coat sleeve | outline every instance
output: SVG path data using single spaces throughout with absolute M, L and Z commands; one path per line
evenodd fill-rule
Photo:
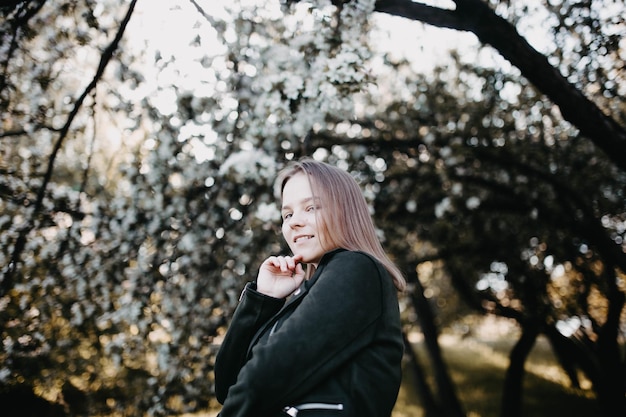
M 373 260 L 361 253 L 347 251 L 336 254 L 324 268 L 304 299 L 294 312 L 270 338 L 267 343 L 256 345 L 252 350 L 252 356 L 241 369 L 238 379 L 229 392 L 221 412 L 220 417 L 243 417 L 271 415 L 299 398 L 335 372 L 373 339 L 377 320 L 382 315 L 382 279 L 390 279 L 386 275 L 382 276 Z
M 234 384 L 240 371 L 246 360 L 247 351 L 251 340 L 259 328 L 275 314 L 279 311 L 284 304 L 286 300 L 273 298 L 262 294 L 256 291 L 255 283 L 248 283 L 243 291 L 240 302 L 236 309 L 224 339 L 217 354 L 214 368 L 216 397 L 221 404 L 226 398 L 230 386 Z

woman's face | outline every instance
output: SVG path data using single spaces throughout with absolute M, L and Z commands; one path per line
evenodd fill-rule
M 282 193 L 282 206 L 281 213 L 283 221 L 282 228 L 282 233 L 294 256 L 301 255 L 303 263 L 311 263 L 317 266 L 321 258 L 326 251 L 321 244 L 324 240 L 321 230 L 318 226 L 316 212 L 323 209 L 319 200 L 315 201 L 308 178 L 305 173 L 298 173 L 287 180 Z

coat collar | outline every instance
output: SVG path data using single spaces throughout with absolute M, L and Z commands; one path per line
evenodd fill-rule
M 299 289 L 287 302 L 281 311 L 290 304 L 299 299 L 305 296 L 308 291 L 315 283 L 325 267 L 335 254 L 345 251 L 347 249 L 340 248 L 336 248 L 336 249 L 326 252 L 322 257 L 313 275 L 301 285 Z

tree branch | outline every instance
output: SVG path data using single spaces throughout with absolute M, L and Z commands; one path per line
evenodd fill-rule
M 17 269 L 21 254 L 25 246 L 27 234 L 36 226 L 38 217 L 43 205 L 43 201 L 46 193 L 47 187 L 51 180 L 56 158 L 67 136 L 72 123 L 80 110 L 86 98 L 97 85 L 120 42 L 133 13 L 137 0 L 132 0 L 126 14 L 114 39 L 104 51 L 95 74 L 92 80 L 77 100 L 64 125 L 61 129 L 59 137 L 56 142 L 49 158 L 47 168 L 32 211 L 32 216 L 28 223 L 21 229 L 15 244 L 13 252 L 8 267 L 0 284 L 0 295 L 5 294 L 12 288 L 13 282 L 13 276 Z
M 440 8 L 414 2 L 410 0 L 378 0 L 375 5 L 375 11 L 422 22 L 438 27 L 459 30 L 465 30 L 463 21 L 454 10 Z
M 583 136 L 587 137 L 608 155 L 612 162 L 622 170 L 626 172 L 626 130 L 612 118 L 604 113 L 550 64 L 547 58 L 536 50 L 521 36 L 513 25 L 499 16 L 482 0 L 454 0 L 457 6 L 456 10 L 439 9 L 414 2 L 410 0 L 379 0 L 376 4 L 376 11 L 407 18 L 436 26 L 471 32 L 475 34 L 481 42 L 492 46 L 506 59 L 519 69 L 523 75 L 554 103 L 558 106 L 564 118 L 578 128 Z

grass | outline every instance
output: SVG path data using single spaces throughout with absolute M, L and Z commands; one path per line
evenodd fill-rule
M 468 417 L 498 417 L 500 413 L 500 406 L 505 373 L 508 366 L 508 355 L 517 339 L 513 334 L 506 337 L 500 335 L 494 338 L 442 336 L 440 342 L 446 364 L 456 387 L 458 395 Z M 546 340 L 540 338 L 535 345 L 528 359 L 523 384 L 522 415 L 532 417 L 545 417 L 557 415 L 565 415 L 569 417 L 595 417 L 601 414 L 588 384 L 583 384 L 583 389 L 576 390 L 569 387 L 569 381 L 563 371 L 556 365 L 556 361 Z M 392 417 L 424 417 L 424 412 L 416 395 L 410 375 L 406 376 Z M 424 349 L 419 339 L 415 343 L 416 350 L 422 362 L 426 362 Z

